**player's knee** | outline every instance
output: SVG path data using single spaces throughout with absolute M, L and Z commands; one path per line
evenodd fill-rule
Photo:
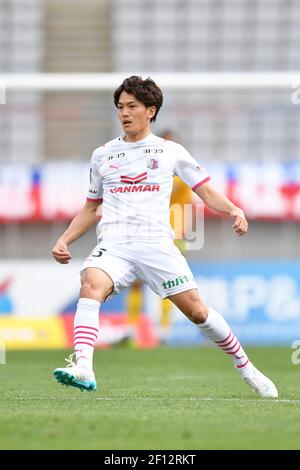
M 80 297 L 83 298 L 92 298 L 96 299 L 98 296 L 98 289 L 97 289 L 91 284 L 87 281 L 84 281 L 81 287 L 80 292 Z
M 80 291 L 80 297 L 83 298 L 89 298 L 97 300 L 101 302 L 110 294 L 109 289 L 105 287 L 105 286 L 98 283 L 92 276 L 88 276 L 83 280 L 82 285 Z
M 189 316 L 192 322 L 196 323 L 194 324 L 199 324 L 203 323 L 207 320 L 208 316 L 208 307 L 205 305 L 201 303 L 197 303 L 194 307 Z
M 113 290 L 113 283 L 107 274 L 100 270 L 96 269 L 86 269 L 83 273 L 81 277 L 81 282 L 80 297 L 90 298 L 97 300 L 101 302 L 107 298 L 111 294 Z

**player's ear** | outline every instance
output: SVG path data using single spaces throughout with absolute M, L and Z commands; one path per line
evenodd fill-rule
M 147 108 L 148 110 L 148 114 L 151 120 L 153 118 L 156 112 L 156 108 L 155 106 L 151 106 Z

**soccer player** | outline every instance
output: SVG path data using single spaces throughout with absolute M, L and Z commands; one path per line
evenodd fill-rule
M 174 243 L 180 250 L 182 254 L 185 250 L 184 231 L 184 213 L 185 205 L 192 205 L 193 199 L 193 192 L 178 176 L 174 176 L 170 204 L 171 211 L 170 218 L 170 223 L 172 228 L 175 232 L 175 238 Z M 144 299 L 143 294 L 143 283 L 138 279 L 130 285 L 126 300 L 126 305 L 128 328 L 126 341 L 122 340 L 120 343 L 128 344 L 132 346 L 136 346 L 136 336 L 139 318 L 142 312 Z M 161 299 L 160 306 L 154 306 L 153 309 L 159 309 L 159 325 L 157 325 L 157 331 L 160 343 L 163 344 L 168 340 L 170 334 L 171 320 L 172 302 L 167 298 Z M 172 131 L 166 130 L 159 135 L 164 139 L 176 141 L 176 138 Z M 180 211 L 179 215 L 175 216 L 173 209 L 179 207 Z
M 208 174 L 180 144 L 160 138 L 151 133 L 150 123 L 155 120 L 163 102 L 162 92 L 153 80 L 132 76 L 123 81 L 113 95 L 124 134 L 96 149 L 92 155 L 90 171 L 90 185 L 86 202 L 52 250 L 53 257 L 60 263 L 67 264 L 71 258 L 68 246 L 86 232 L 97 221 L 96 213 L 99 203 L 103 202 L 103 213 L 101 221 L 102 238 L 82 265 L 80 298 L 74 320 L 74 340 L 75 352 L 69 357 L 69 367 L 55 369 L 54 376 L 58 382 L 85 390 L 96 390 L 96 383 L 92 362 L 95 341 L 99 332 L 99 307 L 110 295 L 131 284 L 137 277 L 148 284 L 152 290 L 164 298 L 168 298 L 221 349 L 232 358 L 236 370 L 250 387 L 261 397 L 278 397 L 276 386 L 252 364 L 243 348 L 223 317 L 212 308 L 207 306 L 201 298 L 191 271 L 185 259 L 173 242 L 169 219 L 169 205 L 174 174 L 179 176 L 203 201 L 210 208 L 233 219 L 233 229 L 240 237 L 247 232 L 248 225 L 243 211 L 214 189 Z M 71 359 L 75 354 L 76 362 Z

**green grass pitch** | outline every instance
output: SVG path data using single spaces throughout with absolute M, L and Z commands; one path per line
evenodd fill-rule
M 0 365 L 0 449 L 97 449 L 114 450 L 137 449 L 154 450 L 173 449 L 300 449 L 300 367 L 291 363 L 292 348 L 247 348 L 248 353 L 254 363 L 276 383 L 280 395 L 279 400 L 262 399 L 256 396 L 235 371 L 229 358 L 214 348 L 170 348 L 164 347 L 153 350 L 139 350 L 121 349 L 97 351 L 95 355 L 95 369 L 98 385 L 97 392 L 81 392 L 77 389 L 63 387 L 55 382 L 51 371 L 57 367 L 62 367 L 69 351 L 7 352 L 7 365 Z

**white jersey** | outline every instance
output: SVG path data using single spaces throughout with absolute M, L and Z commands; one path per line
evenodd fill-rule
M 92 154 L 90 173 L 90 184 L 88 194 L 88 199 L 103 202 L 102 218 L 100 224 L 101 237 L 104 241 L 113 240 L 156 240 L 162 238 L 174 238 L 170 222 L 169 206 L 173 183 L 173 176 L 177 175 L 193 190 L 210 179 L 208 174 L 193 158 L 182 145 L 156 136 L 151 133 L 145 139 L 135 142 L 125 142 L 121 136 L 96 149 Z

